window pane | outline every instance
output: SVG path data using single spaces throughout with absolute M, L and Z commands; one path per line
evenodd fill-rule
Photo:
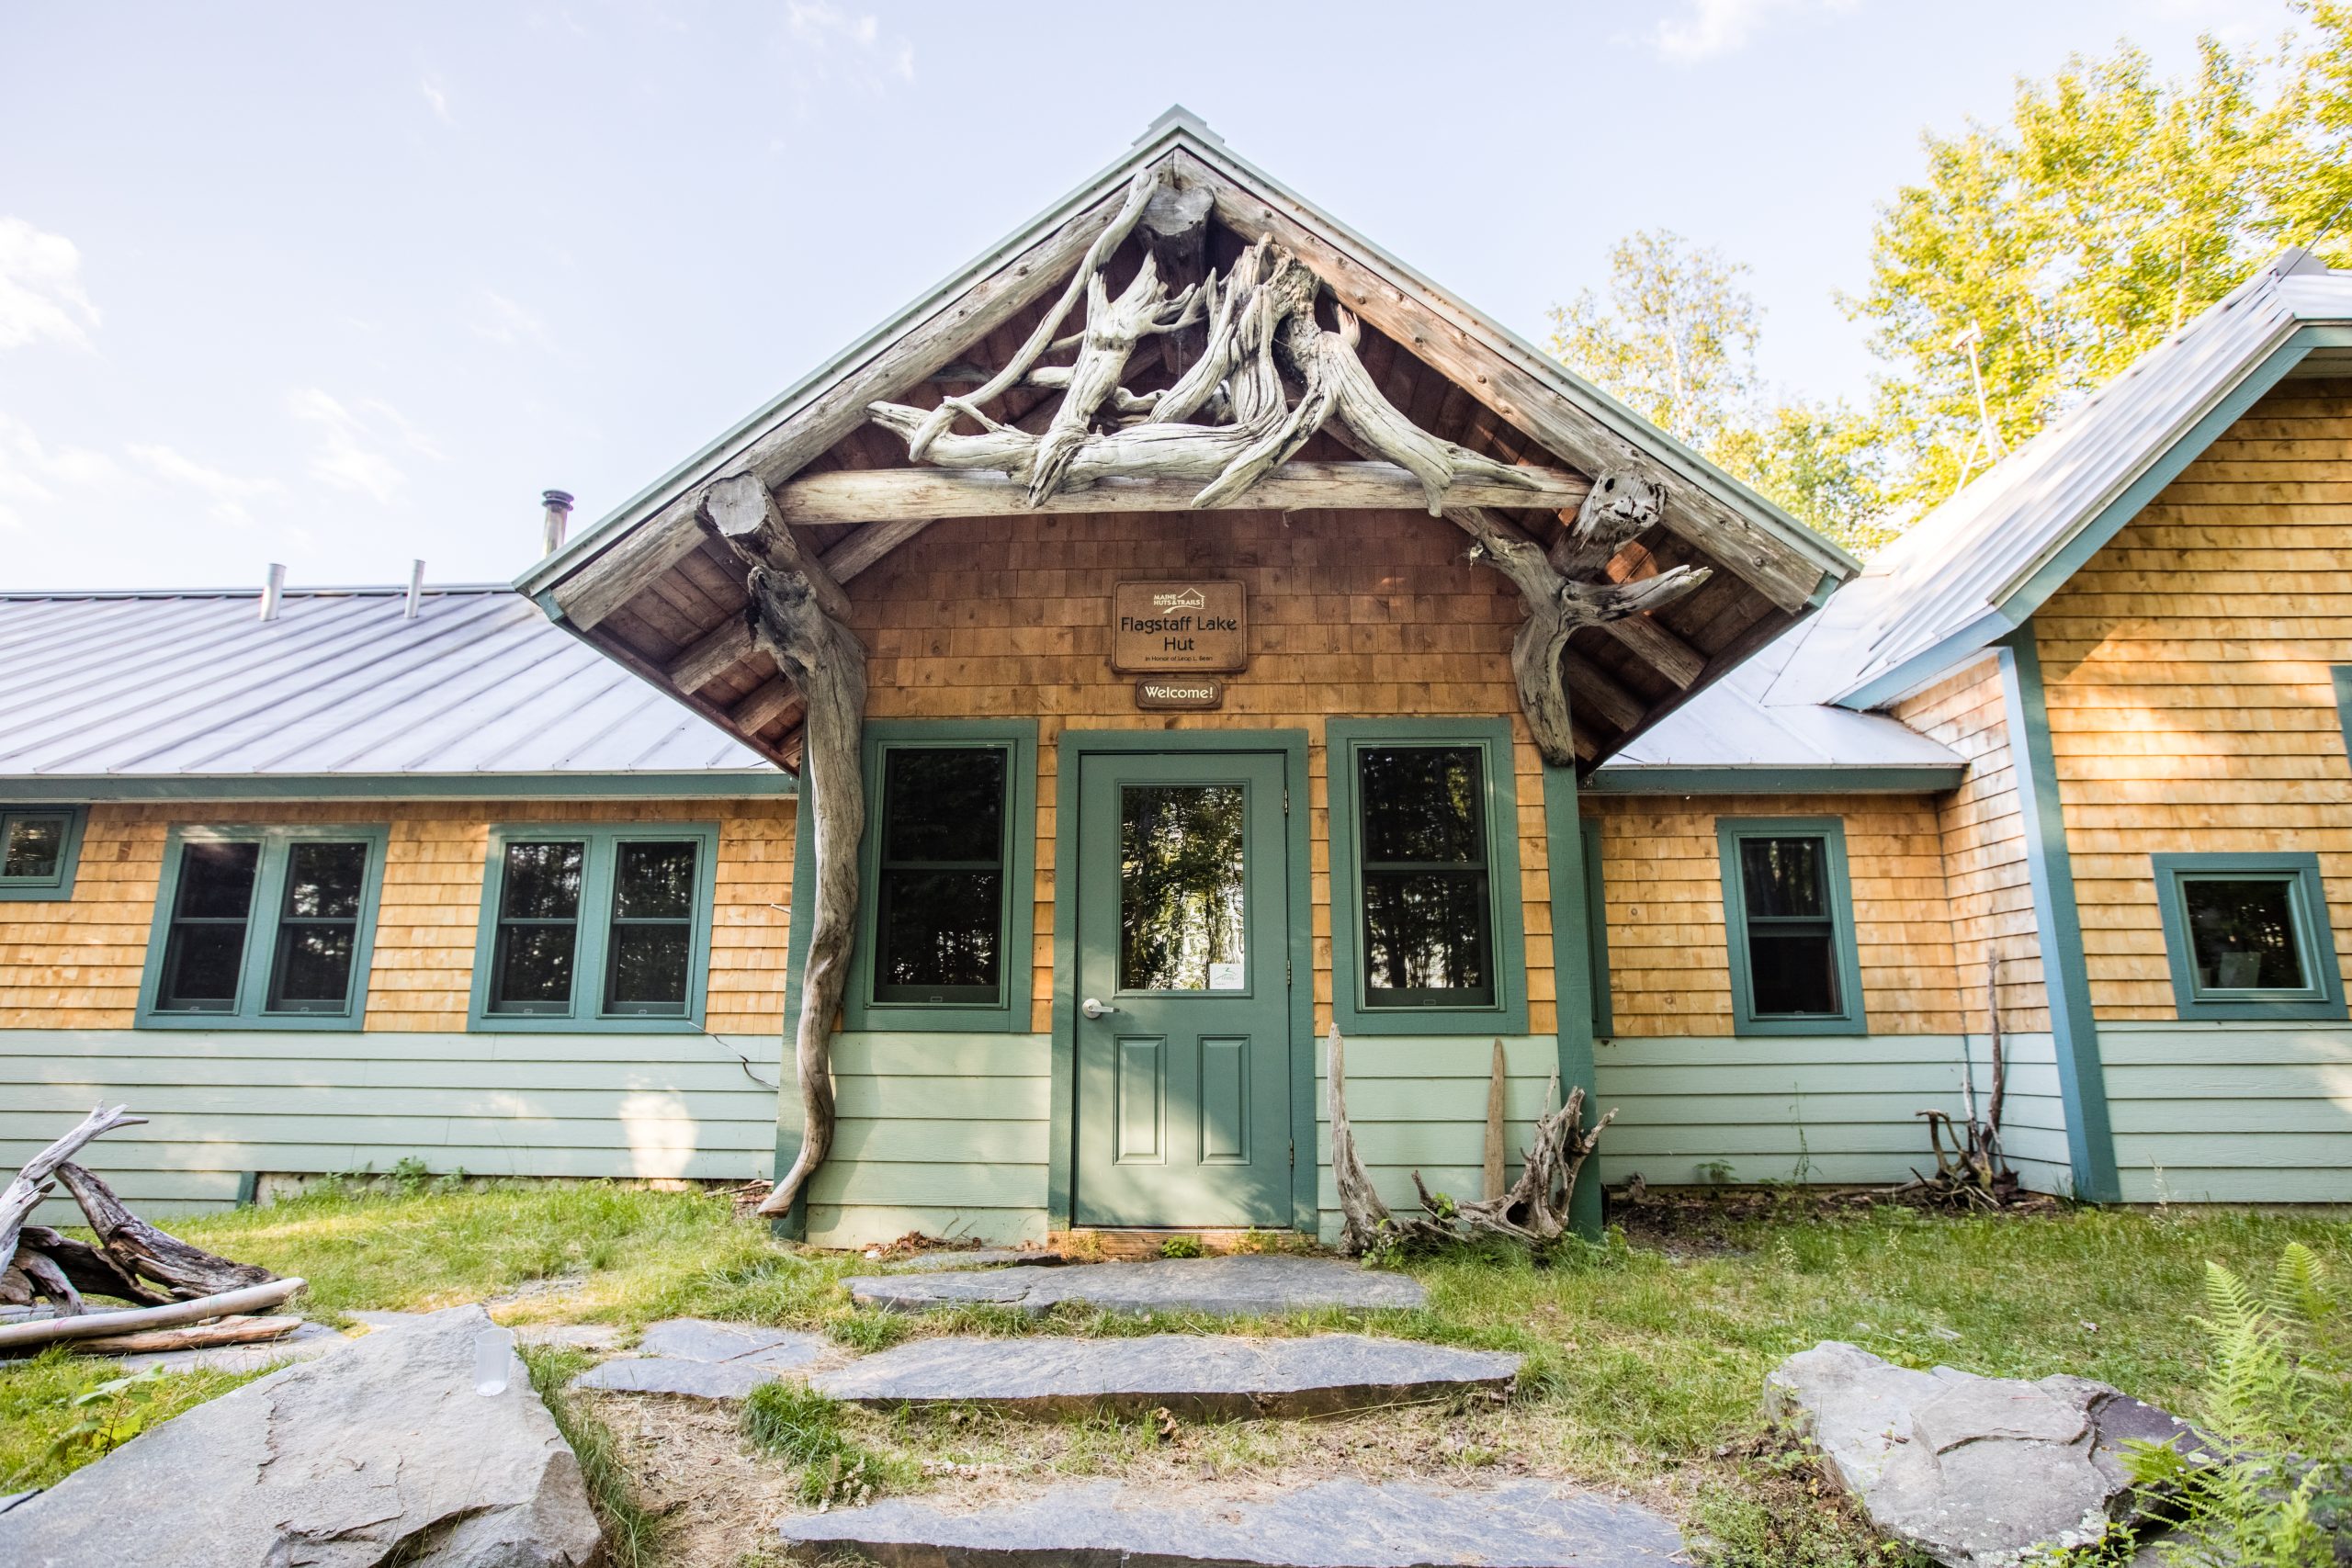
M 876 999 L 889 1001 L 993 1001 L 998 1000 L 1000 933 L 1003 885 L 1000 872 L 893 870 L 882 872 L 877 887 Z
M 500 931 L 494 968 L 492 1005 L 493 1010 L 561 1010 L 570 1000 L 577 927 L 565 924 L 504 926 Z
M 348 922 L 289 922 L 281 927 L 271 987 L 270 1010 L 339 1010 L 348 1003 L 354 960 L 356 927 Z
M 1839 1012 L 1834 929 L 1827 922 L 1750 927 L 1748 942 L 1752 1008 L 1755 1016 L 1833 1015 Z
M 294 919 L 356 919 L 359 912 L 367 863 L 367 846 L 363 843 L 333 843 L 296 842 L 290 848 L 284 915 Z
M 1368 748 L 1357 753 L 1365 863 L 1483 863 L 1486 857 L 1483 831 L 1483 773 L 1481 754 L 1476 748 Z
M 622 919 L 690 919 L 696 876 L 696 845 L 692 842 L 629 843 L 618 846 L 616 881 L 616 916 Z
M 234 1006 L 246 931 L 242 920 L 175 925 L 168 941 L 159 1005 L 176 1010 L 228 1010 Z
M 2184 880 L 2182 887 L 2199 989 L 2304 989 L 2309 985 L 2296 943 L 2292 888 L 2283 878 L 2229 880 L 2200 877 Z
M 60 817 L 22 817 L 6 819 L 5 843 L 0 843 L 0 877 L 47 880 L 58 878 L 66 820 Z
M 503 918 L 572 919 L 577 917 L 586 845 L 580 842 L 533 842 L 511 844 L 505 850 L 501 910 Z
M 1246 987 L 1243 864 L 1244 791 L 1238 785 L 1125 786 L 1121 795 L 1120 987 L 1124 989 L 1178 990 L 1240 990 Z
M 894 748 L 886 751 L 883 859 L 891 862 L 1001 862 L 1006 752 L 995 747 Z
M 1823 840 L 1815 837 L 1799 838 L 1747 838 L 1740 840 L 1740 857 L 1747 913 L 1751 917 L 1825 917 L 1828 912 L 1826 887 L 1826 856 Z
M 607 1011 L 674 1015 L 684 1013 L 690 966 L 692 931 L 690 923 L 616 924 L 607 962 Z
M 1369 1005 L 1442 1001 L 1449 1005 L 1490 1005 L 1494 998 L 1487 929 L 1488 885 L 1485 871 L 1456 873 L 1366 873 L 1363 877 L 1364 964 Z
M 190 842 L 183 846 L 181 871 L 175 908 L 175 918 L 244 919 L 249 912 L 262 846 L 254 842 Z

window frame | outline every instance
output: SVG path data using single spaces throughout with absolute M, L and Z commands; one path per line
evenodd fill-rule
M 842 1006 L 844 1030 L 853 1032 L 1029 1033 L 1035 964 L 1035 930 L 1038 723 L 1035 719 L 870 720 L 863 728 L 861 752 L 867 829 L 861 840 L 857 931 Z M 948 749 L 995 749 L 1005 755 L 1000 998 L 997 1001 L 876 1001 L 872 997 L 878 933 L 883 790 L 889 750 Z
M 1867 1034 L 1868 1029 L 1843 819 L 1839 818 L 1766 818 L 1725 817 L 1717 818 L 1718 851 L 1736 1036 L 1770 1037 Z M 1842 1006 L 1835 1013 L 1758 1015 L 1754 1009 L 1748 924 L 1739 850 L 1748 839 L 1816 837 L 1822 840 L 1836 971 Z
M 554 821 L 493 824 L 489 829 L 467 1024 L 469 1032 L 503 1033 L 703 1033 L 707 1011 L 719 828 L 714 823 L 644 820 L 622 823 Z M 618 846 L 626 842 L 673 842 L 689 840 L 698 845 L 685 1012 L 682 1015 L 605 1012 L 605 1002 Z M 561 1011 L 493 1012 L 489 1007 L 507 847 L 514 843 L 579 841 L 585 845 L 571 1000 Z
M 1458 718 L 1331 718 L 1325 729 L 1334 1021 L 1343 1033 L 1378 1035 L 1526 1034 L 1529 1011 L 1520 848 L 1520 823 L 1513 737 L 1508 719 Z M 1484 814 L 1495 998 L 1491 1003 L 1367 1006 L 1360 941 L 1363 909 L 1358 754 L 1367 749 L 1399 748 L 1472 748 L 1480 751 L 1485 780 Z
M 2309 852 L 2240 852 L 2156 853 L 2150 856 L 2177 1018 L 2186 1021 L 2298 1020 L 2343 1021 L 2347 1018 L 2345 989 L 2318 856 Z M 2186 884 L 2197 880 L 2262 880 L 2286 883 L 2306 975 L 2313 982 L 2298 992 L 2204 989 L 2198 985 L 2185 900 Z
M 22 818 L 63 817 L 64 824 L 56 874 L 40 877 L 11 877 L 0 874 L 0 901 L 30 901 L 61 902 L 71 899 L 87 815 L 87 806 L 73 804 L 0 802 L 0 852 L 4 852 L 10 824 Z
M 364 1028 L 389 840 L 389 825 L 379 824 L 173 824 L 167 831 L 133 1026 L 168 1030 L 356 1031 Z M 353 978 L 347 1005 L 341 1010 L 266 1010 L 291 846 L 300 841 L 364 842 L 368 850 L 353 944 Z M 158 1006 L 186 847 L 190 842 L 255 843 L 261 846 L 234 1005 L 224 1011 L 199 1011 Z

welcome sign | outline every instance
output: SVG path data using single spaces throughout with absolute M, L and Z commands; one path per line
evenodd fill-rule
M 1248 666 L 1244 584 L 1231 580 L 1122 582 L 1114 586 L 1113 669 L 1122 671 L 1239 671 Z

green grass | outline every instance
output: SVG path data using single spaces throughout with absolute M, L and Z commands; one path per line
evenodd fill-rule
M 593 1359 L 579 1350 L 549 1347 L 524 1347 L 521 1351 L 532 1382 L 579 1461 L 589 1498 L 604 1530 L 611 1568 L 648 1568 L 656 1562 L 656 1520 L 637 1502 L 626 1471 L 616 1456 L 611 1432 L 566 1392 L 566 1385 L 591 1364 Z
M 0 1372 L 0 1494 L 51 1485 L 141 1432 L 260 1375 L 200 1371 L 157 1377 L 129 1378 L 112 1359 L 76 1356 L 54 1348 Z
M 798 1496 L 803 1505 L 813 1507 L 828 1504 L 862 1505 L 886 1491 L 908 1485 L 920 1472 L 920 1464 L 904 1455 L 880 1453 L 854 1440 L 845 1430 L 846 1406 L 802 1384 L 777 1381 L 755 1389 L 745 1402 L 741 1421 L 744 1435 L 761 1449 L 798 1468 Z

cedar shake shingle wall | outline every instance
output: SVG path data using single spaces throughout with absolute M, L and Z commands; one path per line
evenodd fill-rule
M 1987 656 L 1891 708 L 1894 716 L 1966 758 L 1970 766 L 1960 788 L 1937 801 L 1964 1029 L 1983 1033 L 1989 1027 L 1985 1004 L 1986 964 L 1995 953 L 2001 957 L 2002 1024 L 2009 1032 L 2041 1032 L 2050 1029 L 2024 831 L 2015 784 L 1998 661 Z
M 871 652 L 869 713 L 890 717 L 1041 716 L 1032 1029 L 1050 1028 L 1058 736 L 1067 728 L 1304 728 L 1309 737 L 1308 790 L 1317 1031 L 1329 1026 L 1331 992 L 1330 912 L 1324 721 L 1332 716 L 1421 716 L 1508 717 L 1512 721 L 1531 1032 L 1556 1028 L 1540 761 L 1519 715 L 1508 649 L 1521 615 L 1516 592 L 1498 573 L 1466 561 L 1464 536 L 1442 520 L 1411 513 L 1054 515 L 951 521 L 934 526 L 854 581 L 854 626 Z M 1138 712 L 1131 676 L 1109 669 L 1113 588 L 1120 581 L 1189 577 L 1229 578 L 1247 584 L 1250 669 L 1229 677 L 1222 710 L 1182 714 Z
M 1937 803 L 1925 795 L 1677 797 L 1588 795 L 1586 810 L 1600 817 L 1614 1036 L 1730 1037 L 1734 1024 L 1716 823 L 1723 817 L 1843 818 L 1868 1028 L 1872 1034 L 1949 1034 L 1962 1028 Z
M 132 1026 L 168 827 L 172 824 L 390 823 L 390 839 L 368 989 L 366 1028 L 372 1032 L 446 1032 L 465 1030 L 490 826 L 500 822 L 716 822 L 720 826 L 707 1024 L 713 1032 L 779 1033 L 794 831 L 792 799 L 742 801 L 627 802 L 485 802 L 445 801 L 98 805 L 91 807 L 71 902 L 0 902 L 0 1029 L 119 1029 Z
M 2168 1021 L 2176 1016 L 2150 856 L 2164 852 L 2313 851 L 2320 855 L 2338 949 L 2352 938 L 2352 781 L 2329 666 L 2352 661 L 2352 381 L 2290 379 L 2260 400 L 2072 578 L 2034 618 L 2096 1016 L 2102 1021 Z

